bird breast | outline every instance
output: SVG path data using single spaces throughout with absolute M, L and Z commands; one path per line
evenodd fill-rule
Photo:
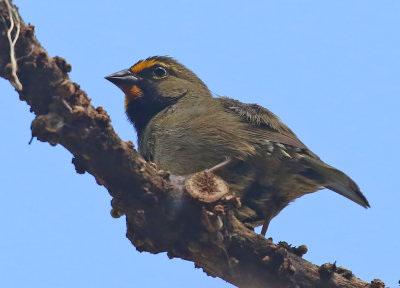
M 198 101 L 189 105 L 185 103 L 177 103 L 157 114 L 148 124 L 139 142 L 139 151 L 148 159 L 156 163 L 159 169 L 167 170 L 174 174 L 187 174 L 197 172 L 211 167 L 223 161 L 225 156 L 229 156 L 243 160 L 255 153 L 256 147 L 250 143 L 246 125 L 240 121 L 233 115 L 220 110 L 217 104 L 207 99 L 207 101 Z

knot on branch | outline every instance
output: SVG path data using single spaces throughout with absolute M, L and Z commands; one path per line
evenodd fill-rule
M 375 279 L 372 281 L 371 282 L 370 288 L 385 288 L 385 286 L 384 282 L 379 279 Z
M 277 244 L 282 247 L 283 247 L 294 254 L 301 257 L 308 252 L 308 249 L 306 245 L 301 245 L 297 247 L 291 245 L 284 241 L 281 241 Z
M 319 267 L 319 273 L 321 280 L 326 281 L 332 280 L 331 279 L 333 275 L 336 271 L 337 267 L 336 266 L 336 262 L 332 263 L 326 263 L 324 264 Z
M 37 116 L 33 121 L 31 125 L 32 134 L 32 138 L 37 137 L 41 141 L 45 142 L 46 141 L 50 143 L 50 145 L 55 146 L 59 141 L 59 135 L 64 126 L 64 120 L 59 114 L 53 113 L 47 113 L 49 114 L 41 115 Z
M 201 222 L 203 226 L 208 232 L 213 233 L 221 230 L 224 225 L 223 219 L 226 218 L 228 211 L 236 209 L 241 206 L 240 198 L 234 196 L 236 195 L 229 194 L 229 186 L 223 179 L 211 172 L 203 171 L 191 175 L 186 181 L 185 188 L 189 195 L 200 201 L 202 211 L 201 216 Z
M 275 244 L 269 241 L 268 246 L 267 255 L 262 258 L 261 260 L 264 265 L 272 270 L 282 272 L 286 270 L 290 270 L 289 266 L 290 266 L 288 262 L 285 263 L 285 260 L 289 260 L 290 259 L 286 259 L 287 254 L 287 250 L 283 247 Z
M 64 58 L 57 56 L 53 57 L 53 58 L 56 64 L 64 74 L 71 72 L 72 68 L 72 67 Z
M 114 198 L 111 200 L 111 204 L 112 208 L 110 212 L 110 215 L 114 218 L 119 218 L 124 215 L 125 215 L 125 211 L 124 213 L 122 206 L 123 208 L 123 203 L 120 199 L 116 198 Z M 144 214 L 144 212 L 142 209 L 141 212 L 142 210 Z
M 336 273 L 337 273 L 345 278 L 349 280 L 353 278 L 354 274 L 353 276 L 352 270 L 351 272 L 350 270 L 343 267 L 337 267 Z
M 203 171 L 192 175 L 186 182 L 186 189 L 189 194 L 194 198 L 199 200 L 202 202 L 210 203 L 219 200 L 223 196 L 229 192 L 229 187 L 226 182 L 216 175 L 210 172 Z

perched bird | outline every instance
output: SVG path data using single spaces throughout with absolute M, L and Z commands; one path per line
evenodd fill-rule
M 267 109 L 255 104 L 245 104 L 233 99 L 222 97 L 214 98 L 208 88 L 194 73 L 172 58 L 164 56 L 154 56 L 138 62 L 128 69 L 110 75 L 105 78 L 121 89 L 125 94 L 125 109 L 128 117 L 136 129 L 138 136 L 139 153 L 147 160 L 154 162 L 159 169 L 167 170 L 176 175 L 185 175 L 213 167 L 223 162 L 215 173 L 222 177 L 229 185 L 231 190 L 241 198 L 242 206 L 237 212 L 238 219 L 252 227 L 264 224 L 262 233 L 264 234 L 270 220 L 292 201 L 301 196 L 325 188 L 331 189 L 366 208 L 370 206 L 356 183 L 341 171 L 325 163 L 305 146 L 289 128 Z

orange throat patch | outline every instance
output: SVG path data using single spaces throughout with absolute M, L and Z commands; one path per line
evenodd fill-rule
M 135 85 L 131 87 L 122 88 L 122 89 L 125 94 L 125 108 L 126 110 L 129 103 L 129 102 L 136 98 L 143 97 L 143 93 L 141 89 L 136 85 Z

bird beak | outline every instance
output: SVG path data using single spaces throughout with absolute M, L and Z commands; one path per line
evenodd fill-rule
M 124 87 L 130 87 L 136 85 L 138 82 L 139 78 L 133 74 L 130 70 L 126 69 L 121 71 L 120 71 L 107 76 L 104 78 L 106 79 L 114 84 L 118 87 L 122 89 Z

